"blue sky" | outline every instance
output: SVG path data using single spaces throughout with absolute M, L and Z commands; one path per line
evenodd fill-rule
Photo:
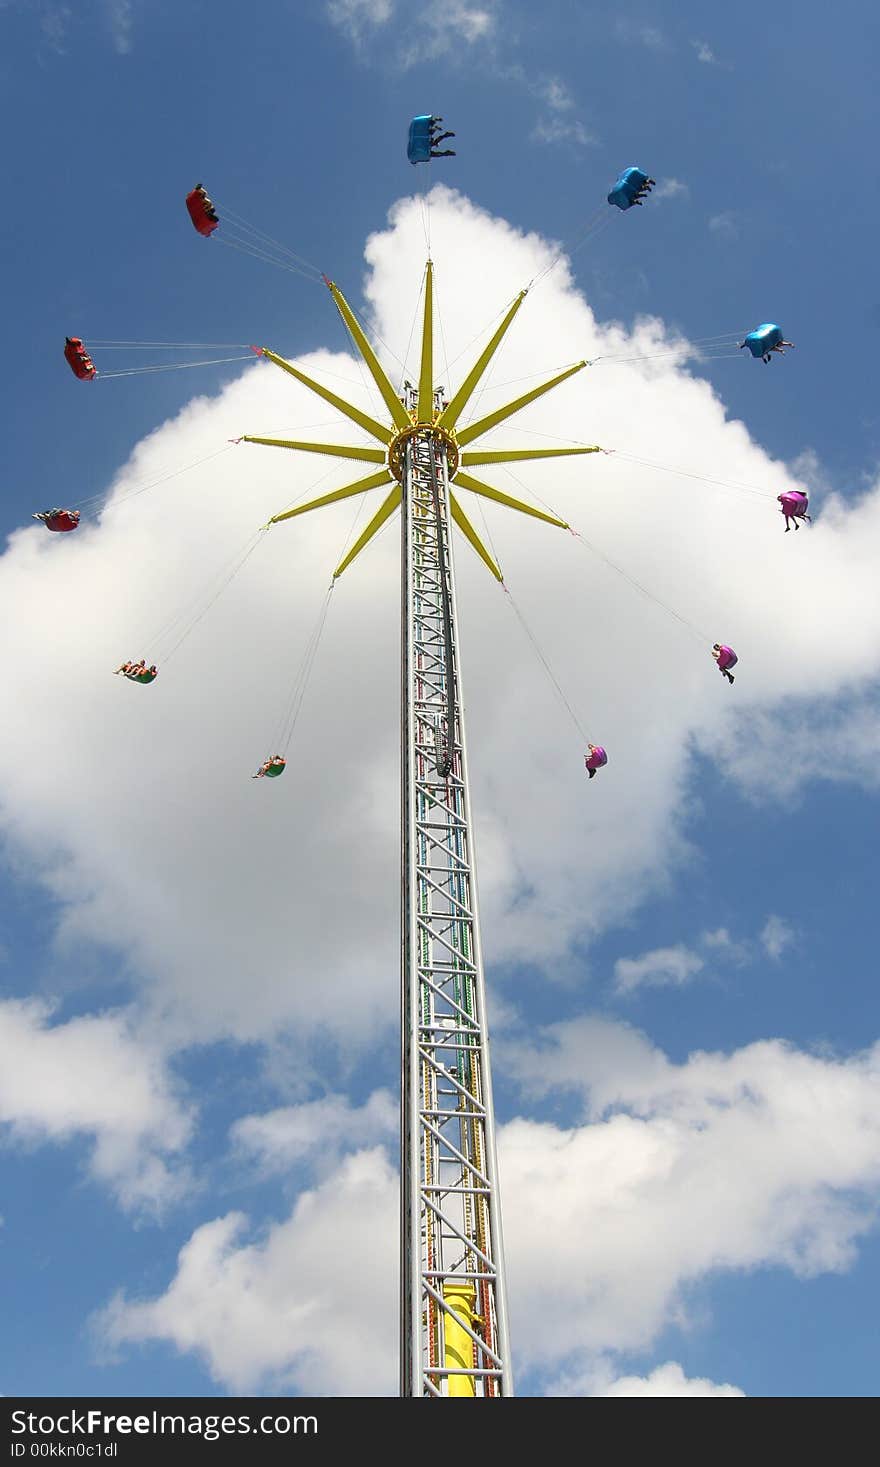
M 104 676 L 173 607 L 207 584 L 246 536 L 319 472 L 234 453 L 56 541 L 29 520 L 33 510 L 103 492 L 148 435 L 122 489 L 217 451 L 235 434 L 329 419 L 253 364 L 79 385 L 61 360 L 63 338 L 265 343 L 358 381 L 342 327 L 322 289 L 194 236 L 182 200 L 194 182 L 326 271 L 401 355 L 424 263 L 416 210 L 392 209 L 421 182 L 403 153 L 409 116 L 440 111 L 458 135 L 434 205 L 439 311 L 457 352 L 528 276 L 544 245 L 574 236 L 625 165 L 639 162 L 660 184 L 646 208 L 613 219 L 533 296 L 501 380 L 605 349 L 646 355 L 664 330 L 693 340 L 778 320 L 797 348 L 767 368 L 739 353 L 711 363 L 665 359 L 653 374 L 608 366 L 532 427 L 766 491 L 768 500 L 603 460 L 583 509 L 576 480 L 541 469 L 522 482 L 578 513 L 577 528 L 670 606 L 741 651 L 733 691 L 666 613 L 577 549 L 488 516 L 514 592 L 569 695 L 612 752 L 588 799 L 577 745 L 520 631 L 478 571 L 461 564 L 471 743 L 496 1052 L 515 1343 L 522 1390 L 603 1394 L 619 1378 L 647 1381 L 676 1361 L 692 1394 L 873 1395 L 878 1354 L 870 1304 L 878 1283 L 876 1061 L 864 1058 L 879 1035 L 873 902 L 879 720 L 871 633 L 880 417 L 873 388 L 880 310 L 873 281 L 879 204 L 868 141 L 876 132 L 877 15 L 867 7 L 739 7 L 617 8 L 470 0 L 416 13 L 391 0 L 259 4 L 9 0 L 0 9 L 7 213 L 1 242 L 8 334 L 2 587 L 10 724 L 0 752 L 3 1198 L 0 1260 L 9 1319 L 0 1391 L 34 1395 L 394 1391 L 394 1369 L 362 1378 L 330 1331 L 310 1364 L 280 1325 L 260 1349 L 234 1280 L 250 1268 L 254 1295 L 298 1298 L 297 1269 L 356 1335 L 377 1311 L 350 1275 L 353 1235 L 377 1262 L 372 1287 L 392 1312 L 374 1351 L 393 1353 L 394 1249 L 388 1226 L 393 1136 L 396 763 L 393 533 L 338 593 L 309 694 L 298 766 L 277 789 L 243 786 L 233 760 L 257 762 L 350 516 L 270 544 L 182 650 L 145 713 Z M 548 1166 L 541 1199 L 599 1241 L 562 1255 L 577 1299 L 552 1336 L 555 1289 L 527 1233 L 529 1147 L 565 1134 L 583 1151 L 577 1191 Z M 773 499 L 783 478 L 811 488 L 815 526 L 784 539 Z M 316 1272 L 303 1196 L 348 1257 L 345 1267 Z M 369 887 L 363 852 L 341 858 L 347 808 L 355 807 L 384 889 Z M 687 1204 L 715 1163 L 724 1221 Z M 674 1134 L 678 1150 L 662 1180 L 638 1168 Z M 623 1210 L 631 1199 L 617 1253 L 593 1205 Z M 223 1303 L 216 1313 L 177 1259 L 184 1248 Z M 247 1218 L 217 1251 L 206 1229 L 235 1213 Z M 693 1228 L 692 1253 L 650 1243 Z M 710 1159 L 694 1138 L 725 1113 Z M 338 1006 L 308 1006 L 317 973 Z M 540 1060 L 558 1047 L 559 1085 L 549 1087 Z M 233 683 L 199 675 L 222 655 Z M 627 1274 L 654 1304 L 637 1312 Z M 353 929 L 338 931 L 343 893 Z

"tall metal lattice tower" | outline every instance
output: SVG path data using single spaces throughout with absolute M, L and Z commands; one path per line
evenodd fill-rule
M 420 427 L 408 441 L 402 485 L 401 879 L 402 1065 L 401 1392 L 405 1394 L 512 1394 L 484 983 L 480 946 L 450 541 L 446 445 L 431 427 Z M 417 393 L 409 389 L 406 404 L 417 415 Z M 435 399 L 435 417 L 443 406 Z
M 597 447 L 469 450 L 467 446 L 587 364 L 581 361 L 492 413 L 461 427 L 462 414 L 526 296 L 519 293 L 465 380 L 448 401 L 433 379 L 433 265 L 428 260 L 424 280 L 424 307 L 419 382 L 396 392 L 341 291 L 327 279 L 333 299 L 391 417 L 388 426 L 334 393 L 265 347 L 262 354 L 356 423 L 373 442 L 368 446 L 304 442 L 246 435 L 244 441 L 362 461 L 376 466 L 366 477 L 273 517 L 271 524 L 385 485 L 392 488 L 333 575 L 338 577 L 399 507 L 401 515 L 401 1396 L 502 1398 L 513 1394 L 483 966 L 480 941 L 450 524 L 455 523 L 499 583 L 502 574 L 455 495 L 460 488 L 564 529 L 565 522 L 489 486 L 465 470 L 473 466 L 595 452 Z

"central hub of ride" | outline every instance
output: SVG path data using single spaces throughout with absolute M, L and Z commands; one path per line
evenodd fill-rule
M 444 428 L 423 423 L 414 423 L 411 427 L 401 430 L 390 441 L 388 449 L 388 464 L 389 470 L 398 482 L 402 483 L 405 469 L 406 451 L 411 440 L 429 433 L 433 439 L 436 451 L 445 455 L 449 480 L 453 478 L 459 467 L 460 451 L 454 435 Z

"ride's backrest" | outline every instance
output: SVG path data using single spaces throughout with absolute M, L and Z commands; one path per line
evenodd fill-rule
M 774 323 L 763 323 L 750 334 L 750 338 L 754 338 L 765 350 L 769 350 L 781 343 L 783 339 L 782 329 Z
M 648 183 L 648 175 L 634 165 L 621 172 L 607 198 L 608 203 L 622 209 L 627 209 L 635 203 L 638 196 Z
M 64 350 L 64 356 L 75 375 L 80 379 L 87 379 L 97 375 L 94 365 L 80 338 L 66 338 Z
M 782 506 L 783 513 L 795 516 L 801 516 L 805 514 L 808 508 L 809 501 L 806 495 L 800 491 L 786 491 L 777 498 Z
M 407 156 L 410 163 L 429 162 L 431 155 L 431 131 L 433 120 L 433 114 L 416 116 L 410 121 L 407 148 Z
M 188 193 L 185 200 L 187 209 L 194 227 L 201 236 L 208 237 L 218 226 L 219 221 L 212 203 L 203 187 L 199 185 Z

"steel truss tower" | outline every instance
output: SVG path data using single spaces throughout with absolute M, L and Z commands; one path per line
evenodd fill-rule
M 374 443 L 370 446 L 317 443 L 245 435 L 243 441 L 361 461 L 374 466 L 368 476 L 272 517 L 273 524 L 385 485 L 391 489 L 333 574 L 339 577 L 399 507 L 401 522 L 401 1396 L 503 1398 L 513 1394 L 483 968 L 480 941 L 450 527 L 453 521 L 499 584 L 502 574 L 454 492 L 462 489 L 563 529 L 567 523 L 485 483 L 465 470 L 473 466 L 592 453 L 598 447 L 466 450 L 487 432 L 585 366 L 579 362 L 513 401 L 462 427 L 459 420 L 527 294 L 520 292 L 462 384 L 448 402 L 433 376 L 433 264 L 428 260 L 424 279 L 424 307 L 419 382 L 398 395 L 344 296 L 332 281 L 325 282 L 392 420 L 390 427 L 344 399 L 266 347 L 262 354 L 357 424 Z
M 402 484 L 401 895 L 402 1045 L 401 1395 L 512 1395 L 484 979 L 480 944 L 449 525 L 446 443 L 427 426 L 409 438 Z M 415 415 L 416 392 L 409 390 L 406 404 Z

